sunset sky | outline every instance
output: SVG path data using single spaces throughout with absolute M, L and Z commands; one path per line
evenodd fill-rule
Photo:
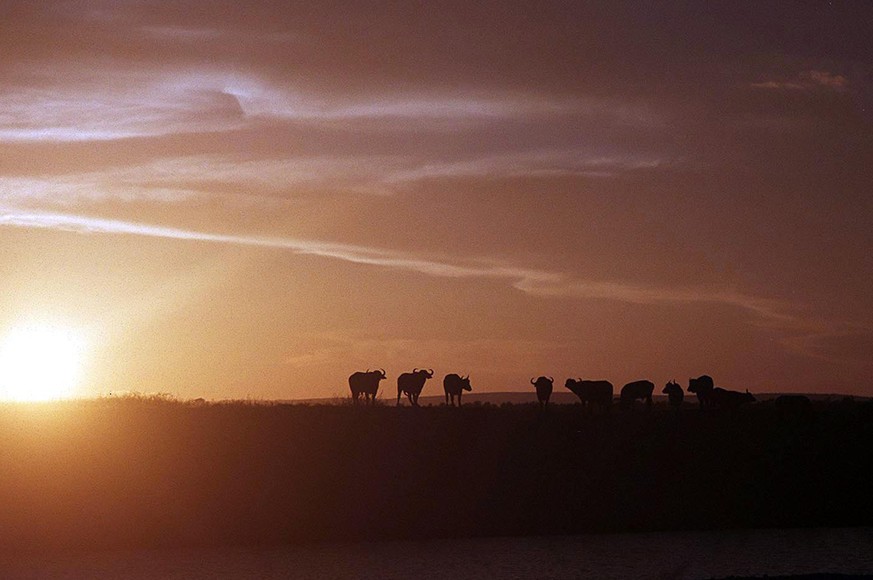
M 708 373 L 724 388 L 873 395 L 873 4 L 864 2 L 562 2 L 294 2 L 2 1 L 0 15 L 0 335 L 31 322 L 73 329 L 82 336 L 84 369 L 78 393 L 86 397 L 119 390 L 171 392 L 181 397 L 289 399 L 345 395 L 350 372 L 384 366 L 390 394 L 398 373 L 424 366 L 437 372 L 422 394 L 441 394 L 444 373 L 469 373 L 476 391 L 531 390 L 531 376 L 606 378 L 618 385 L 644 377 L 662 383 Z

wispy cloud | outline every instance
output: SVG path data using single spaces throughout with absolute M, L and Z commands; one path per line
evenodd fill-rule
M 356 263 L 414 271 L 440 277 L 537 278 L 550 279 L 556 275 L 544 272 L 496 265 L 488 266 L 473 266 L 423 259 L 395 252 L 368 247 L 286 237 L 266 237 L 208 233 L 133 222 L 59 213 L 1 210 L 0 215 L 0 226 L 61 230 L 86 234 L 117 234 L 238 245 L 287 250 L 300 254 L 321 256 Z
M 150 182 L 133 180 L 113 179 L 110 173 L 93 173 L 37 178 L 27 178 L 10 177 L 0 178 L 0 200 L 18 205 L 36 203 L 67 208 L 72 207 L 83 201 L 104 201 L 108 200 L 125 202 L 144 201 L 160 203 L 177 203 L 201 195 L 198 191 L 168 182 L 164 184 L 157 178 Z
M 841 91 L 846 90 L 849 86 L 849 81 L 845 76 L 821 70 L 807 70 L 799 73 L 793 77 L 786 79 L 782 79 L 776 80 L 772 79 L 759 82 L 751 83 L 751 87 L 759 89 L 778 90 L 791 90 L 796 91 L 820 89 L 824 89 L 836 91 Z
M 791 305 L 779 300 L 763 298 L 739 292 L 719 289 L 647 286 L 607 281 L 587 281 L 569 278 L 565 279 L 544 281 L 531 277 L 522 279 L 514 283 L 515 287 L 532 295 L 549 296 L 572 297 L 583 299 L 605 299 L 637 304 L 674 303 L 707 303 L 733 306 L 749 311 L 770 323 L 788 323 L 795 320 L 795 316 L 788 312 Z
M 842 75 L 831 73 L 827 71 L 815 70 L 806 71 L 799 76 L 803 79 L 807 79 L 812 83 L 825 87 L 837 90 L 841 90 L 847 88 L 849 84 L 848 79 Z
M 515 288 L 531 295 L 569 298 L 613 300 L 637 304 L 674 303 L 711 303 L 741 308 L 770 323 L 789 323 L 795 318 L 785 312 L 789 305 L 777 300 L 766 299 L 737 292 L 696 288 L 676 288 L 654 287 L 617 282 L 581 280 L 563 273 L 513 265 L 494 260 L 467 261 L 434 259 L 371 247 L 286 237 L 267 237 L 210 233 L 132 222 L 60 213 L 34 212 L 7 209 L 0 212 L 0 226 L 62 230 L 87 234 L 119 234 L 288 250 L 297 254 L 318 256 L 354 263 L 415 272 L 435 277 L 454 278 L 481 278 L 507 281 Z
M 181 90 L 170 83 L 152 82 L 118 71 L 116 82 L 107 86 L 105 79 L 85 77 L 64 86 L 57 86 L 41 81 L 32 85 L 7 88 L 0 96 L 0 141 L 86 141 L 162 135 L 209 130 L 227 130 L 239 126 L 242 110 L 234 97 L 218 90 Z
M 782 339 L 782 343 L 790 350 L 805 357 L 814 358 L 838 365 L 849 364 L 873 368 L 873 362 L 869 357 L 873 343 L 873 327 L 864 324 L 827 320 L 812 320 L 800 325 L 797 332 Z
M 149 201 L 161 203 L 177 203 L 198 197 L 219 198 L 258 198 L 267 203 L 266 197 L 292 189 L 323 188 L 338 192 L 391 193 L 381 182 L 384 173 L 393 171 L 410 161 L 390 156 L 319 156 L 232 162 L 225 157 L 197 155 L 162 159 L 147 163 L 109 168 L 98 171 L 19 177 L 0 177 L 0 199 L 12 204 L 38 202 L 68 207 L 79 201 Z
M 287 196 L 313 191 L 344 194 L 389 195 L 400 193 L 411 183 L 434 179 L 447 179 L 576 176 L 607 178 L 634 171 L 651 170 L 678 162 L 665 156 L 638 154 L 612 155 L 580 150 L 516 152 L 471 159 L 427 160 L 422 152 L 373 155 L 351 153 L 331 156 L 302 154 L 294 157 L 240 161 L 221 155 L 197 155 L 159 159 L 148 163 L 106 168 L 99 171 L 13 177 L 0 177 L 0 200 L 12 205 L 40 203 L 68 208 L 80 201 L 93 202 L 102 201 L 179 203 L 202 197 L 227 201 L 240 200 L 271 205 Z
M 356 120 L 400 120 L 417 125 L 452 122 L 462 127 L 473 123 L 525 119 L 591 118 L 615 125 L 650 126 L 664 124 L 663 116 L 649 106 L 610 99 L 567 97 L 516 91 L 473 91 L 412 93 L 400 91 L 355 98 L 341 95 L 311 94 L 295 87 L 249 74 L 207 67 L 162 67 L 158 62 L 150 68 L 127 68 L 112 62 L 93 62 L 60 68 L 50 65 L 21 67 L 19 81 L 0 90 L 0 141 L 73 141 L 104 140 L 185 133 L 227 131 L 265 121 L 334 122 Z M 211 29 L 180 29 L 159 28 L 151 33 L 185 37 L 211 37 L 222 33 Z
M 665 155 L 628 154 L 620 155 L 606 155 L 577 150 L 537 151 L 496 155 L 477 159 L 458 161 L 422 163 L 390 172 L 383 181 L 387 184 L 445 177 L 504 177 L 566 175 L 609 177 L 628 171 L 652 169 L 671 163 Z

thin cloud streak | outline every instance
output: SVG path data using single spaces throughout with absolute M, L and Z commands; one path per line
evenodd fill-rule
M 58 142 L 94 141 L 208 131 L 226 131 L 239 127 L 243 115 L 238 102 L 230 95 L 217 90 L 185 90 L 166 82 L 161 83 L 149 82 L 137 75 L 120 72 L 116 75 L 126 80 L 123 89 L 106 85 L 101 79 L 81 78 L 76 86 L 56 86 L 52 83 L 42 87 L 25 87 L 5 91 L 0 100 L 4 112 L 0 114 L 0 141 L 15 142 L 43 141 Z
M 753 83 L 749 86 L 758 89 L 781 90 L 790 90 L 801 91 L 808 90 L 823 89 L 841 92 L 849 89 L 849 81 L 845 76 L 821 70 L 808 70 L 797 74 L 795 77 L 787 80 L 770 80 Z
M 735 292 L 688 288 L 659 288 L 604 281 L 583 281 L 561 273 L 502 264 L 496 261 L 468 264 L 428 259 L 370 247 L 296 238 L 248 236 L 202 232 L 141 223 L 68 214 L 43 212 L 28 212 L 6 209 L 0 216 L 0 226 L 59 230 L 87 234 L 117 234 L 257 247 L 292 251 L 296 254 L 318 256 L 353 263 L 409 271 L 442 278 L 477 278 L 509 280 L 514 288 L 534 296 L 610 300 L 638 304 L 675 303 L 713 303 L 741 308 L 772 324 L 792 325 L 797 319 L 785 312 L 789 305 L 776 300 L 766 299 Z
M 576 150 L 556 151 L 513 153 L 466 160 L 426 161 L 423 153 L 384 155 L 306 156 L 234 162 L 223 156 L 202 155 L 162 159 L 149 163 L 95 171 L 33 177 L 0 177 L 0 199 L 11 205 L 38 203 L 70 208 L 80 201 L 116 200 L 125 202 L 146 201 L 161 203 L 181 203 L 199 197 L 218 197 L 270 204 L 294 192 L 317 189 L 329 192 L 380 196 L 400 194 L 408 184 L 435 179 L 551 177 L 572 176 L 609 178 L 637 171 L 655 170 L 676 165 L 680 160 L 639 154 L 607 155 Z M 227 185 L 223 194 L 210 191 L 216 182 Z
M 156 182 L 150 183 L 144 180 L 138 181 L 130 179 L 126 180 L 121 176 L 110 173 L 91 173 L 51 178 L 0 178 L 0 199 L 10 203 L 30 204 L 35 202 L 66 208 L 74 207 L 81 201 L 97 201 L 110 200 L 126 202 L 143 201 L 166 203 L 179 203 L 203 194 L 188 188 L 183 188 L 168 182 L 165 187 Z M 111 177 L 122 177 L 114 182 Z
M 597 155 L 577 150 L 566 151 L 536 151 L 454 162 L 426 163 L 390 173 L 385 179 L 386 184 L 410 182 L 433 178 L 486 177 L 572 176 L 593 176 L 608 177 L 629 171 L 653 169 L 666 165 L 669 161 L 663 156 L 636 154 L 614 155 Z
M 363 99 L 349 96 L 334 98 L 308 93 L 252 75 L 211 68 L 175 68 L 133 69 L 111 63 L 95 62 L 72 69 L 46 66 L 23 70 L 19 82 L 0 91 L 0 142 L 44 141 L 65 142 L 118 139 L 191 133 L 231 131 L 262 122 L 288 121 L 327 122 L 362 120 L 399 120 L 415 124 L 455 122 L 462 128 L 472 123 L 489 123 L 517 119 L 598 119 L 617 126 L 661 127 L 665 122 L 663 115 L 649 106 L 619 100 L 589 97 L 562 97 L 525 91 L 390 92 Z M 93 73 L 97 66 L 103 73 Z
M 688 288 L 667 288 L 651 287 L 605 281 L 592 281 L 566 280 L 555 283 L 543 284 L 532 278 L 526 278 L 514 284 L 515 287 L 529 294 L 543 296 L 572 297 L 583 299 L 607 299 L 636 304 L 675 303 L 705 303 L 720 304 L 738 307 L 749 311 L 770 323 L 790 324 L 796 321 L 796 317 L 786 313 L 790 305 L 778 300 L 757 297 L 737 292 Z
M 87 234 L 117 234 L 258 247 L 287 250 L 303 255 L 312 255 L 333 258 L 349 262 L 413 271 L 440 277 L 532 278 L 539 280 L 555 279 L 557 275 L 541 271 L 499 266 L 476 267 L 422 259 L 384 250 L 363 246 L 290 238 L 246 236 L 201 232 L 140 223 L 68 214 L 43 212 L 22 212 L 6 210 L 0 217 L 0 226 L 59 230 Z

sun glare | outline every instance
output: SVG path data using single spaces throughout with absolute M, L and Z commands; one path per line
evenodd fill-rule
M 13 328 L 0 342 L 0 398 L 11 401 L 42 401 L 72 397 L 81 377 L 84 341 L 81 335 L 71 328 L 44 324 L 29 324 Z

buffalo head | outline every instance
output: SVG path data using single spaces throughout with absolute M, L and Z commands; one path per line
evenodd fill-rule
M 677 392 L 682 390 L 680 385 L 673 380 L 672 380 L 667 383 L 661 393 L 665 393 L 669 394 L 671 392 Z

